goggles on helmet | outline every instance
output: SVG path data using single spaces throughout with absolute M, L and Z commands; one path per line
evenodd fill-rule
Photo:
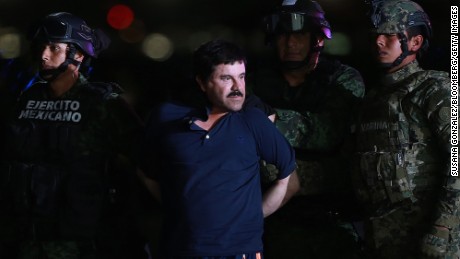
M 307 14 L 302 13 L 288 12 L 282 12 L 280 13 L 272 14 L 265 17 L 266 32 L 270 34 L 275 33 L 297 32 L 300 31 L 315 31 L 316 29 L 320 29 L 326 38 L 331 39 L 331 32 L 329 23 L 324 19 L 316 19 Z
M 41 28 L 37 31 L 37 35 L 39 33 L 45 33 L 47 37 L 52 38 L 60 38 L 60 39 L 64 38 L 68 38 L 71 36 L 72 32 L 72 28 L 65 23 L 61 21 L 62 22 L 50 21 L 45 21 Z
M 57 13 L 46 17 L 33 36 L 33 41 L 38 42 L 69 43 L 74 44 L 77 46 L 86 54 L 93 57 L 97 57 L 93 44 L 93 33 L 91 28 L 87 26 L 84 21 L 67 13 Z
M 278 14 L 274 14 L 267 16 L 265 21 L 266 25 L 266 30 L 270 33 L 289 32 L 300 31 L 306 29 L 304 25 L 306 20 L 304 14 L 298 13 L 282 13 Z

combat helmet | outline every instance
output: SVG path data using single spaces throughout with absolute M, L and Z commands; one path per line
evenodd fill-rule
M 429 40 L 432 36 L 432 26 L 429 17 L 419 4 L 409 0 L 370 0 L 372 6 L 370 16 L 373 27 L 371 31 L 377 34 L 397 34 L 401 41 L 402 55 L 396 60 L 394 65 L 399 65 L 402 61 L 409 53 L 407 49 L 407 38 L 404 33 L 411 27 L 419 27 L 424 37 L 424 42 L 422 48 L 424 50 L 428 48 Z
M 280 6 L 276 7 L 272 13 L 264 18 L 265 29 L 268 34 L 288 32 L 305 31 L 316 32 L 320 32 L 325 38 L 330 39 L 332 38 L 331 31 L 331 26 L 325 17 L 325 13 L 321 7 L 316 1 L 306 0 L 284 0 Z
M 92 31 L 85 21 L 69 13 L 62 12 L 58 13 L 54 13 L 47 16 L 44 19 L 37 29 L 32 41 L 35 43 L 71 43 L 76 45 L 87 55 L 94 57 L 96 56 L 92 41 Z
M 64 12 L 60 12 L 47 15 L 36 28 L 32 37 L 32 45 L 35 47 L 40 44 L 57 43 L 69 43 L 69 49 L 66 60 L 57 70 L 53 70 L 45 71 L 46 74 L 54 74 L 53 79 L 60 73 L 66 70 L 66 69 L 69 64 L 73 64 L 77 66 L 81 65 L 80 62 L 73 59 L 75 53 L 78 50 L 85 54 L 84 67 L 89 66 L 90 58 L 96 58 L 101 51 L 107 48 L 110 42 L 109 38 L 101 31 L 90 28 L 84 20 L 70 13 Z
M 266 16 L 264 19 L 266 38 L 267 43 L 273 42 L 276 35 L 287 33 L 304 32 L 309 32 L 314 36 L 310 38 L 310 48 L 307 57 L 302 61 L 283 61 L 281 64 L 283 69 L 288 70 L 295 70 L 306 66 L 308 71 L 312 71 L 316 67 L 320 53 L 323 47 L 318 41 L 318 37 L 326 39 L 332 39 L 331 26 L 325 17 L 325 13 L 321 7 L 316 1 L 308 0 L 284 0 L 281 5 L 276 7 L 271 14 Z

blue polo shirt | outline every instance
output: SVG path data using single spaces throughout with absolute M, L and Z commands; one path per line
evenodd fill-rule
M 222 256 L 263 251 L 262 239 L 263 227 L 262 196 L 260 184 L 259 167 L 260 158 L 275 165 L 280 169 L 279 179 L 286 178 L 295 168 L 294 152 L 287 141 L 279 132 L 271 121 L 259 109 L 250 108 L 237 112 L 230 112 L 221 118 L 210 131 L 203 130 L 193 122 L 198 119 L 206 121 L 207 113 L 205 109 L 201 110 L 172 103 L 165 103 L 153 112 L 148 124 L 144 141 L 143 160 L 144 170 L 151 171 L 150 176 L 160 182 L 165 213 L 162 237 L 162 249 L 166 255 L 207 256 Z

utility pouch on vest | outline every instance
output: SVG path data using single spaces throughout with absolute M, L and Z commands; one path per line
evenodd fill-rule
M 402 151 L 397 153 L 383 153 L 379 158 L 379 166 L 378 170 L 384 172 L 384 179 L 385 184 L 386 192 L 391 203 L 397 203 L 401 201 L 409 198 L 414 199 L 410 186 L 409 180 L 406 168 L 404 166 L 404 159 Z
M 399 203 L 404 200 L 409 199 L 414 203 L 416 200 L 412 192 L 406 168 L 404 166 L 404 160 L 403 153 L 383 152 L 369 152 L 361 154 L 360 164 L 361 172 L 368 186 L 374 203 L 381 204 L 394 204 Z
M 361 193 L 369 193 L 370 197 L 369 197 L 372 201 L 376 203 L 380 203 L 387 200 L 385 189 L 382 183 L 383 179 L 382 173 L 378 170 L 377 171 L 379 158 L 380 154 L 373 152 L 365 152 L 367 153 L 360 154 L 358 162 L 359 162 L 358 168 L 360 168 L 361 174 L 362 179 L 366 184 L 364 188 L 368 188 L 368 190 L 363 190 L 365 191 Z
M 10 213 L 17 215 L 23 215 L 30 214 L 41 217 L 52 217 L 56 216 L 59 201 L 62 178 L 62 174 L 58 169 L 41 165 L 21 163 L 1 164 L 1 197 L 2 206 L 6 206 L 11 209 Z

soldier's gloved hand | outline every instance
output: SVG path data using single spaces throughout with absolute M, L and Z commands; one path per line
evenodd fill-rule
M 431 232 L 424 237 L 422 245 L 422 252 L 425 258 L 445 258 L 448 243 L 449 239 L 449 229 L 445 227 L 437 226 L 433 226 Z
M 308 128 L 307 119 L 303 115 L 296 111 L 276 108 L 276 117 L 275 124 L 279 131 L 283 134 L 293 147 L 300 148 L 306 144 L 307 140 L 307 136 Z

